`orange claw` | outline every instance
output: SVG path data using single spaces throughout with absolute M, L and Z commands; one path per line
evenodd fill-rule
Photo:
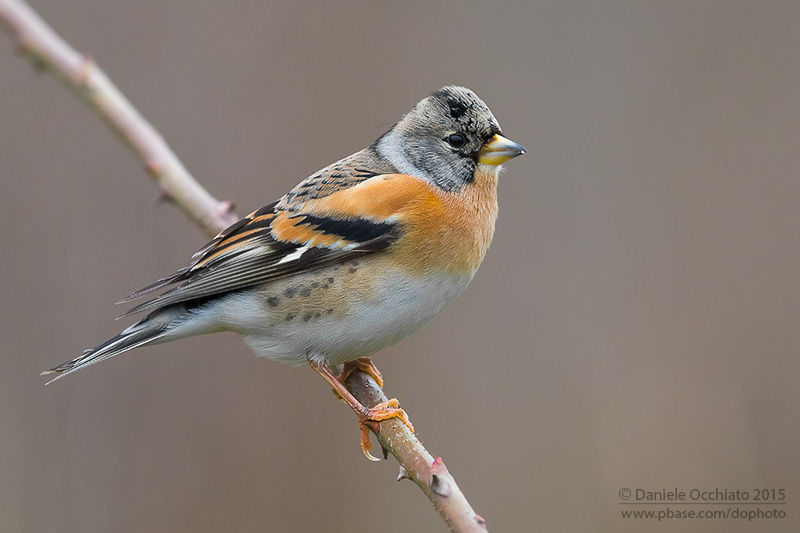
M 355 370 L 359 370 L 367 374 L 373 378 L 379 388 L 382 388 L 384 383 L 381 372 L 377 368 L 372 361 L 370 357 L 363 357 L 354 361 L 347 362 L 343 366 L 342 372 L 336 377 L 341 383 L 345 383 L 347 379 Z
M 372 461 L 378 461 L 381 459 L 372 456 L 370 452 L 372 446 L 369 436 L 369 429 L 377 434 L 379 430 L 378 422 L 392 418 L 399 418 L 408 428 L 414 434 L 414 429 L 407 415 L 403 409 L 399 408 L 399 404 L 398 399 L 394 398 L 384 402 L 380 403 L 362 413 L 357 411 L 358 416 L 361 429 L 361 441 L 362 449 L 366 457 Z

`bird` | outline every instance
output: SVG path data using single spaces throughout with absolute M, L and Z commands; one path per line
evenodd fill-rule
M 413 431 L 413 426 L 395 398 L 369 409 L 352 396 L 343 383 L 353 369 L 365 370 L 381 387 L 384 380 L 369 356 L 394 344 L 428 323 L 464 291 L 482 262 L 493 237 L 497 215 L 497 183 L 503 163 L 526 152 L 522 146 L 503 136 L 499 123 L 485 103 L 469 88 L 446 85 L 423 99 L 371 145 L 310 175 L 278 200 L 255 211 L 226 228 L 195 254 L 189 265 L 129 295 L 120 304 L 151 295 L 122 316 L 147 313 L 133 325 L 76 358 L 51 368 L 42 374 L 59 374 L 50 382 L 133 349 L 207 333 L 230 331 L 240 334 L 257 355 L 296 366 L 310 365 L 359 416 L 362 449 L 370 460 L 369 428 L 376 432 L 377 421 L 398 417 Z

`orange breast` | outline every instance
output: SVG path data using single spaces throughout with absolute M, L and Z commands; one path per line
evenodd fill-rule
M 482 262 L 493 236 L 497 212 L 497 173 L 493 170 L 476 173 L 475 180 L 459 192 L 451 193 L 426 184 L 430 194 L 420 196 L 423 200 L 404 209 L 398 218 L 405 222 L 407 233 L 396 245 L 398 257 L 412 272 L 423 273 L 430 269 L 447 272 L 458 275 L 474 273 Z
M 402 222 L 404 234 L 387 253 L 392 253 L 396 261 L 413 273 L 421 276 L 430 271 L 443 271 L 459 275 L 474 273 L 482 261 L 491 241 L 497 215 L 497 173 L 494 167 L 480 165 L 474 181 L 458 192 L 448 192 L 417 178 L 400 174 L 380 176 L 320 199 L 308 202 L 307 206 L 320 215 L 343 216 L 367 216 L 377 221 Z

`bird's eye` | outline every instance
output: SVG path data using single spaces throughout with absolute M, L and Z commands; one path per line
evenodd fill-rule
M 466 141 L 465 137 L 461 134 L 457 133 L 453 133 L 448 136 L 446 140 L 451 147 L 455 149 L 459 149 L 465 145 Z

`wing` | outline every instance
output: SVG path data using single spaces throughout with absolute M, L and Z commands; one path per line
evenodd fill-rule
M 123 316 L 149 311 L 172 304 L 211 297 L 350 259 L 355 256 L 378 252 L 392 246 L 403 234 L 402 209 L 421 195 L 425 195 L 428 188 L 421 180 L 403 175 L 375 175 L 347 180 L 346 175 L 339 179 L 340 186 L 331 191 L 331 177 L 319 174 L 303 182 L 285 197 L 250 214 L 223 231 L 193 256 L 193 261 L 189 266 L 130 295 L 122 302 L 127 302 L 171 285 L 177 285 L 158 296 L 134 307 Z M 299 195 L 298 188 L 317 192 Z

